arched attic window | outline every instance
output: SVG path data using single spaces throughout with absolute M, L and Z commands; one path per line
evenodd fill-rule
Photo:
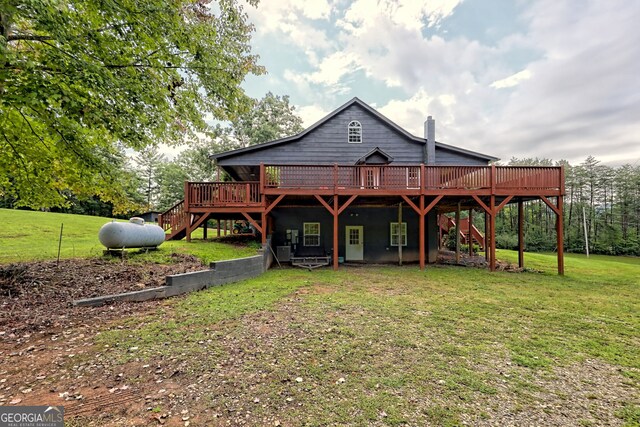
M 362 127 L 359 121 L 351 121 L 348 125 L 348 143 L 362 143 Z

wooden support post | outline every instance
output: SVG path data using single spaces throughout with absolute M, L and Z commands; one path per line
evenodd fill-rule
M 403 252 L 402 243 L 402 202 L 400 202 L 398 206 L 398 249 L 399 265 L 402 266 L 403 261 L 402 256 L 403 258 L 402 250 Z
M 474 253 L 473 250 L 473 232 L 472 234 L 473 228 L 473 209 L 469 209 L 468 218 L 468 234 L 467 241 L 469 253 L 469 256 L 472 257 Z
M 220 237 L 221 233 L 221 230 L 220 219 L 217 219 L 216 222 L 217 233 L 217 237 Z
M 490 199 L 490 211 L 491 209 L 490 218 L 490 227 L 491 231 L 490 240 L 490 271 L 496 271 L 496 254 L 495 231 L 495 219 L 496 215 L 495 196 L 491 194 Z
M 455 214 L 455 258 L 456 264 L 460 264 L 460 216 L 461 204 L 459 201 L 457 207 Z
M 203 240 L 207 240 L 208 230 L 208 219 L 203 222 Z
M 339 209 L 338 200 L 338 196 L 334 194 L 333 213 L 333 269 L 336 270 L 338 269 L 338 244 L 339 246 L 338 232 L 339 226 L 338 221 Z
M 441 250 L 441 244 L 443 235 L 442 234 L 442 227 L 440 226 L 441 216 L 439 213 L 436 218 L 437 223 L 438 227 L 438 250 Z
M 563 196 L 558 196 L 557 203 L 556 223 L 557 245 L 557 251 L 558 273 L 560 275 L 564 275 L 564 267 L 563 228 Z
M 267 213 L 263 210 L 261 214 L 261 226 L 262 230 L 261 235 L 261 242 L 263 246 L 266 245 L 267 241 L 267 235 L 268 231 L 267 222 Z
M 524 206 L 521 198 L 518 202 L 518 262 L 519 268 L 524 268 Z
M 424 195 L 420 195 L 420 201 L 419 208 L 420 206 L 419 219 L 419 257 L 420 269 L 423 270 L 425 269 L 425 220 L 424 203 L 425 205 Z
M 490 228 L 490 225 L 488 219 L 488 214 L 485 210 L 484 215 L 484 240 L 483 244 L 485 253 L 485 261 L 488 262 L 489 260 L 489 249 L 488 242 L 490 231 L 489 226 Z
M 184 208 L 185 216 L 187 220 L 186 227 L 185 232 L 186 230 L 186 238 L 187 242 L 191 242 L 191 232 L 190 228 L 191 222 L 191 216 L 189 210 L 190 196 L 190 190 L 188 181 L 184 181 Z

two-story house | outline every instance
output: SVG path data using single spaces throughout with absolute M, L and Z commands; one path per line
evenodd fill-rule
M 522 203 L 527 200 L 543 199 L 558 216 L 558 271 L 562 274 L 562 197 L 564 193 L 564 175 L 561 167 L 504 167 L 489 165 L 498 158 L 439 142 L 435 138 L 435 121 L 428 117 L 424 125 L 424 137 L 414 136 L 357 98 L 354 98 L 299 134 L 269 142 L 213 155 L 212 159 L 232 178 L 234 182 L 185 183 L 185 199 L 161 216 L 161 221 L 171 238 L 190 237 L 190 233 L 208 218 L 249 220 L 262 235 L 264 244 L 270 235 L 272 247 L 289 247 L 292 254 L 326 254 L 337 269 L 339 262 L 418 262 L 422 268 L 429 262 L 435 262 L 438 248 L 437 214 L 463 209 L 484 211 L 488 241 L 487 250 L 490 268 L 495 270 L 495 216 L 508 203 Z M 556 203 L 552 203 L 549 197 L 556 197 Z

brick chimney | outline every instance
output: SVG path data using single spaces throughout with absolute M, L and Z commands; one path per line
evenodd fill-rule
M 432 116 L 428 116 L 424 124 L 424 138 L 427 140 L 425 149 L 426 161 L 425 163 L 431 165 L 435 164 L 435 121 Z

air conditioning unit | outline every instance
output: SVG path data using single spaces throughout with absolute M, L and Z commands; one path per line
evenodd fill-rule
M 289 246 L 278 246 L 277 245 L 276 250 L 277 257 L 280 262 L 290 262 L 291 256 L 291 247 Z

